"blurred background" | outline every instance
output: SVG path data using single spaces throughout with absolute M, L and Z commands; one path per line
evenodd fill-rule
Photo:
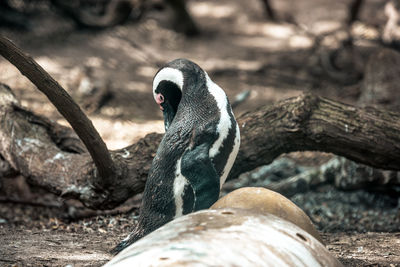
M 397 51 L 400 38 L 399 1 L 367 0 L 274 0 L 218 0 L 165 0 L 1 0 L 0 5 L 0 33 L 15 42 L 24 52 L 28 53 L 68 91 L 91 119 L 110 149 L 122 148 L 135 142 L 148 133 L 164 131 L 162 115 L 152 96 L 152 79 L 160 66 L 176 58 L 187 58 L 196 62 L 225 90 L 231 102 L 235 104 L 234 112 L 236 116 L 264 105 L 270 105 L 280 100 L 298 95 L 305 91 L 357 106 L 374 105 L 380 108 L 398 111 L 400 100 L 400 58 Z M 339 190 L 331 184 L 325 185 L 286 195 L 306 211 L 320 230 L 324 231 L 331 249 L 345 261 L 347 257 L 339 247 L 348 241 L 355 242 L 366 237 L 358 234 L 370 231 L 394 232 L 400 229 L 398 193 L 379 192 L 355 188 L 350 191 Z M 107 236 L 109 245 L 118 239 L 115 235 L 124 236 L 130 227 L 129 221 L 137 215 L 137 209 L 116 216 L 93 214 L 94 218 L 81 220 L 74 224 L 60 220 L 68 211 L 52 207 L 28 208 L 23 205 L 1 205 L 1 223 L 16 227 L 90 233 L 96 230 Z M 265 177 L 298 175 L 309 168 L 316 168 L 332 159 L 333 155 L 314 152 L 284 154 L 277 169 L 260 169 L 226 185 L 223 194 L 243 185 L 265 186 Z M 23 104 L 35 112 L 67 125 L 65 121 L 48 100 L 9 62 L 0 57 L 0 82 L 8 84 Z M 368 258 L 362 257 L 365 244 L 348 248 L 355 255 L 359 255 L 363 262 L 368 263 Z M 385 237 L 371 236 L 368 245 L 374 246 L 373 240 L 381 239 L 387 248 L 393 245 Z M 335 236 L 328 233 L 343 233 L 354 232 L 354 237 L 344 234 Z M 395 258 L 400 262 L 400 254 L 387 255 Z M 282 173 L 282 165 L 285 170 L 290 169 L 291 173 Z M 357 266 L 360 261 L 349 262 Z
M 150 91 L 153 77 L 159 67 L 172 59 L 184 57 L 197 62 L 226 92 L 232 102 L 237 94 L 250 91 L 249 98 L 235 109 L 236 115 L 259 106 L 296 95 L 305 90 L 345 102 L 355 103 L 360 95 L 364 68 L 372 52 L 383 47 L 382 34 L 389 17 L 384 13 L 386 1 L 364 1 L 349 0 L 331 1 L 318 0 L 296 1 L 263 1 L 259 0 L 239 1 L 202 1 L 152 0 L 144 1 L 77 0 L 71 1 L 47 0 L 2 0 L 0 8 L 0 33 L 14 41 L 26 52 L 33 56 L 55 79 L 59 81 L 89 114 L 111 149 L 120 148 L 132 143 L 147 132 L 162 132 L 161 115 L 153 101 Z M 47 100 L 9 63 L 0 58 L 0 81 L 5 82 L 14 89 L 20 100 L 35 111 L 58 120 L 62 119 Z M 355 3 L 360 5 L 357 15 L 352 14 Z

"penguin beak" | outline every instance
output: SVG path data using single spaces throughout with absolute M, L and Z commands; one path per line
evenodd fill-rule
M 154 98 L 156 102 L 159 106 L 160 110 L 164 112 L 163 113 L 165 129 L 167 131 L 174 118 L 176 113 L 177 107 L 174 108 L 172 103 L 168 100 L 172 98 L 169 98 L 165 99 L 164 95 L 160 93 L 158 93 L 154 95 Z M 176 107 L 179 102 L 174 104 L 176 104 Z M 180 96 L 179 94 L 179 98 L 180 100 Z

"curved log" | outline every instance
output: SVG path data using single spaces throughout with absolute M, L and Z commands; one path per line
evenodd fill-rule
M 244 172 L 269 163 L 283 153 L 302 150 L 317 150 L 339 154 L 360 162 L 384 169 L 400 170 L 400 144 L 400 120 L 398 114 L 385 112 L 375 109 L 360 109 L 306 94 L 280 102 L 272 106 L 262 108 L 257 111 L 245 114 L 238 119 L 241 128 L 242 146 L 230 175 L 231 180 Z M 58 195 L 80 199 L 86 206 L 97 209 L 113 208 L 135 194 L 142 192 L 152 160 L 162 136 L 161 134 L 149 134 L 134 144 L 122 149 L 110 152 L 120 175 L 109 189 L 110 194 L 104 197 L 90 182 L 96 175 L 94 162 L 85 151 L 77 136 L 73 134 L 72 130 L 33 114 L 20 107 L 10 90 L 0 85 L 0 153 L 14 170 L 29 178 L 29 182 L 42 187 Z M 340 118 L 339 122 L 334 118 Z
M 0 85 L 0 158 L 8 163 L 4 169 L 11 170 L 28 178 L 30 183 L 40 186 L 56 194 L 81 200 L 84 205 L 96 209 L 114 208 L 136 194 L 142 192 L 152 160 L 162 137 L 162 134 L 150 134 L 140 140 L 135 144 L 116 151 L 107 151 L 105 146 L 95 146 L 103 142 L 100 137 L 95 139 L 96 130 L 88 123 L 77 120 L 74 129 L 85 142 L 88 153 L 80 141 L 71 130 L 32 113 L 20 106 L 11 91 L 6 86 Z M 400 171 L 400 114 L 373 108 L 358 108 L 306 93 L 245 114 L 238 118 L 241 134 L 241 148 L 230 174 L 230 180 L 242 173 L 272 162 L 277 157 L 283 153 L 307 150 L 329 152 L 378 168 Z M 78 116 L 73 112 L 80 109 L 65 92 L 60 93 L 59 86 L 44 70 L 19 50 L 11 51 L 14 47 L 4 38 L 0 38 L 0 52 L 33 81 L 38 88 L 44 90 L 52 102 L 70 122 Z
M 222 209 L 218 210 L 206 210 L 183 216 L 167 224 L 133 244 L 124 250 L 105 265 L 118 267 L 129 266 L 269 266 L 343 266 L 340 262 L 332 256 L 324 246 L 312 236 L 300 228 L 293 224 L 270 214 L 262 215 L 239 209 Z

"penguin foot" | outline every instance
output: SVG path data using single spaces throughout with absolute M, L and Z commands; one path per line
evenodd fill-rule
M 121 242 L 116 246 L 112 249 L 110 251 L 111 254 L 115 255 L 122 251 L 123 250 L 127 247 L 132 243 L 134 242 L 129 242 L 129 238 L 128 240 L 124 240 Z
M 115 255 L 117 254 L 129 246 L 134 243 L 142 237 L 143 237 L 143 234 L 139 234 L 142 232 L 136 230 L 134 231 L 130 234 L 116 246 L 109 252 Z

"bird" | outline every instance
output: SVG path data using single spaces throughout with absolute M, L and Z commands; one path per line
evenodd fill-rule
M 187 59 L 176 59 L 168 63 L 157 72 L 153 80 L 153 98 L 163 113 L 165 132 L 152 163 L 146 183 L 139 212 L 138 223 L 133 231 L 111 251 L 116 254 L 134 242 L 172 220 L 188 213 L 208 208 L 218 200 L 221 187 L 225 181 L 236 158 L 240 144 L 240 131 L 228 99 L 223 89 L 213 82 L 205 71 L 195 63 Z

